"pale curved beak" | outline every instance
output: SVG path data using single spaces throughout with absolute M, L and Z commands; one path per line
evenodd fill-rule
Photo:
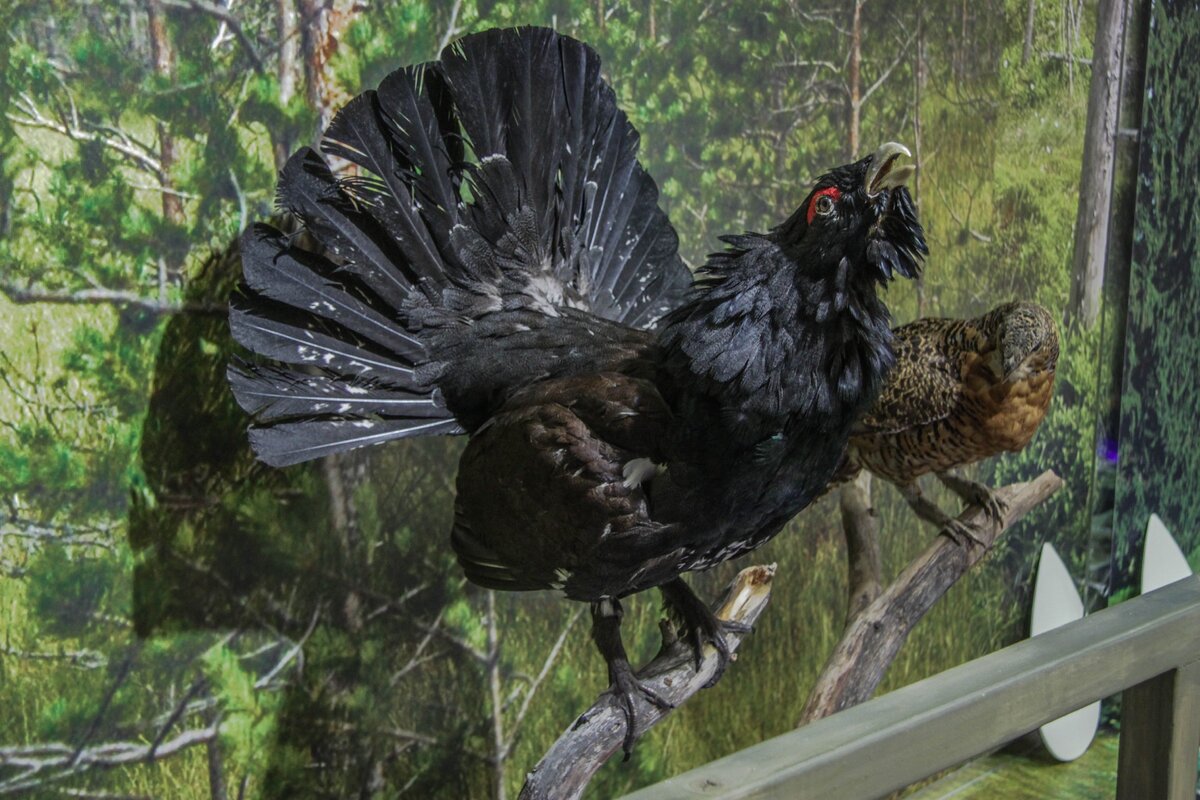
M 911 164 L 894 165 L 899 156 L 912 157 L 907 147 L 897 142 L 888 142 L 879 147 L 871 158 L 871 164 L 864 179 L 864 189 L 869 197 L 873 197 L 883 190 L 903 186 L 915 171 L 915 166 Z

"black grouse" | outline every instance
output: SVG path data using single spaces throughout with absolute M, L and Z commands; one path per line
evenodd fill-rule
M 482 32 L 449 45 L 438 61 L 401 69 L 349 103 L 333 121 L 318 152 L 303 148 L 282 168 L 279 202 L 303 223 L 307 238 L 258 224 L 243 237 L 245 287 L 230 311 L 237 341 L 267 360 L 233 364 L 228 374 L 240 405 L 256 416 L 250 442 L 267 464 L 286 465 L 352 448 L 418 435 L 466 433 L 470 438 L 460 463 L 452 544 L 470 581 L 503 591 L 554 589 L 591 604 L 595 639 L 628 722 L 626 751 L 634 740 L 633 692 L 661 702 L 635 680 L 620 640 L 621 598 L 658 586 L 698 652 L 709 641 L 727 661 L 720 622 L 679 577 L 759 547 L 822 491 L 840 460 L 853 422 L 876 398 L 893 359 L 889 313 L 875 292 L 895 276 L 915 277 L 927 248 L 897 158 L 908 151 L 896 144 L 819 177 L 793 215 L 768 233 L 725 236 L 726 251 L 711 255 L 695 283 L 677 253 L 677 237 L 659 203 L 656 185 L 636 159 L 639 138 L 600 73 L 599 57 L 589 47 L 547 29 L 525 28 Z

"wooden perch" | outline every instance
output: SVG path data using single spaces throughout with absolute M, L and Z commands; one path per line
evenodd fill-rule
M 878 598 L 882 591 L 882 561 L 879 542 L 879 521 L 870 503 L 871 472 L 862 470 L 854 481 L 841 489 L 840 500 L 844 534 L 846 538 L 849 573 L 846 627 L 867 607 Z
M 961 545 L 941 535 L 897 577 L 886 590 L 849 619 L 843 637 L 825 665 L 809 697 L 798 724 L 803 725 L 869 699 L 914 626 L 961 576 L 984 557 L 1001 534 L 1062 486 L 1062 480 L 1049 469 L 1030 482 L 1009 485 L 996 490 L 1006 507 L 999 523 L 988 518 L 983 509 L 972 505 L 958 518 L 980 544 L 965 540 Z M 854 529 L 855 537 L 861 538 L 865 527 L 877 524 L 864 498 L 842 500 L 847 530 Z M 851 601 L 856 600 L 854 576 L 869 574 L 870 570 L 859 567 L 851 561 Z M 862 491 L 861 483 L 842 491 Z
M 520 800 L 573 800 L 580 797 L 593 776 L 608 759 L 620 750 L 625 732 L 625 717 L 607 691 L 566 730 L 529 774 L 520 795 Z M 716 651 L 709 645 L 698 671 L 695 666 L 691 645 L 675 639 L 669 625 L 664 624 L 664 647 L 657 656 L 637 674 L 647 687 L 677 707 L 699 691 L 714 674 L 717 666 Z M 774 564 L 745 568 L 733 580 L 715 613 L 720 619 L 752 626 L 764 610 L 769 599 L 775 568 Z M 635 700 L 636 732 L 639 736 L 667 716 L 671 710 L 658 708 L 638 696 Z M 730 651 L 735 651 L 745 634 L 728 632 L 723 635 Z

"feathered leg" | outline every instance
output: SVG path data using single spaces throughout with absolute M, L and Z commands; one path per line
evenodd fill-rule
M 992 489 L 981 483 L 969 479 L 951 470 L 936 473 L 939 480 L 968 504 L 980 506 L 993 521 L 1000 521 L 1006 509 L 1005 503 Z
M 680 619 L 683 625 L 686 640 L 693 646 L 697 670 L 703 661 L 705 643 L 711 643 L 718 654 L 717 668 L 712 678 L 703 687 L 710 688 L 719 680 L 732 658 L 724 637 L 725 632 L 748 633 L 749 626 L 718 619 L 708 605 L 698 598 L 682 578 L 677 577 L 659 587 L 667 605 Z
M 897 486 L 903 497 L 918 516 L 940 528 L 940 532 L 944 533 L 957 544 L 962 544 L 963 539 L 969 540 L 978 545 L 984 545 L 965 525 L 947 514 L 934 503 L 925 497 L 917 484 L 913 483 Z
M 608 666 L 611 691 L 625 716 L 627 727 L 623 745 L 624 759 L 628 760 L 637 737 L 633 697 L 638 692 L 649 702 L 663 709 L 673 708 L 673 704 L 663 698 L 640 682 L 634 673 L 630 664 L 620 636 L 620 628 L 623 610 L 619 601 L 612 599 L 590 604 L 593 623 L 592 636 Z

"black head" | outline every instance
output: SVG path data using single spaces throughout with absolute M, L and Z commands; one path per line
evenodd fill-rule
M 897 275 L 913 279 L 919 275 L 921 260 L 928 252 L 916 211 L 904 182 L 914 173 L 914 166 L 896 164 L 899 157 L 911 155 L 903 145 L 893 142 L 885 144 L 869 157 L 834 169 L 822 176 L 794 214 L 773 232 L 775 239 L 813 279 L 834 273 L 845 259 L 853 276 L 885 283 Z

